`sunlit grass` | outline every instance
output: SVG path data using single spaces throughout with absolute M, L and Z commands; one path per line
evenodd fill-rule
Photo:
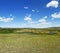
M 60 53 L 60 36 L 58 35 L 38 35 L 24 34 L 0 34 L 0 53 Z

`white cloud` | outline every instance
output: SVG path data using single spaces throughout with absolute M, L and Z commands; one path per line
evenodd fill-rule
M 28 21 L 24 23 L 26 24 L 23 26 L 27 27 L 31 28 L 29 27 L 34 28 L 38 28 L 49 27 L 51 24 L 51 22 L 49 22 L 46 20 L 47 16 L 44 16 L 43 19 L 42 19 L 35 21 L 32 20 L 31 15 L 27 15 L 29 16 L 25 16 L 24 20 Z
M 59 3 L 58 1 L 54 0 L 53 0 L 47 4 L 46 7 L 52 7 L 57 8 Z
M 0 22 L 9 22 L 13 21 L 13 18 L 9 18 L 3 17 L 0 16 Z
M 37 21 L 40 22 L 42 23 L 47 21 L 45 19 L 41 19 Z
M 27 22 L 29 23 L 24 23 L 26 24 L 22 26 L 24 27 L 35 28 L 45 28 L 43 27 L 47 28 L 45 27 L 50 27 L 51 23 L 50 22 L 46 23 L 42 23 L 38 22 L 37 23 L 35 22 L 31 22 L 33 23 Z
M 37 21 L 40 22 L 42 24 L 51 24 L 51 22 L 47 22 L 47 20 L 45 19 L 41 19 Z
M 44 16 L 43 19 L 37 20 L 39 21 L 37 22 L 46 23 L 46 20 L 47 16 Z
M 24 9 L 28 9 L 30 7 L 25 6 Z
M 24 19 L 24 20 L 29 21 L 33 20 L 29 17 L 27 15 Z
M 48 17 L 46 16 L 43 18 L 46 19 Z
M 35 12 L 34 8 L 33 10 L 32 8 L 32 12 Z
M 26 15 L 24 19 L 26 21 L 31 21 L 32 20 L 31 15 L 30 13 L 27 17 Z
M 60 11 L 59 13 L 55 13 L 51 14 L 52 19 L 59 18 L 60 18 Z

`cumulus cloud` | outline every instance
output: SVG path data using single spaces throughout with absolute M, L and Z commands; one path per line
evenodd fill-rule
M 28 9 L 30 7 L 25 6 L 24 9 Z
M 59 3 L 58 1 L 54 0 L 53 0 L 47 4 L 46 7 L 52 7 L 57 8 Z
M 52 19 L 59 18 L 60 18 L 60 11 L 59 13 L 55 13 L 51 14 Z
M 47 21 L 45 19 L 41 19 L 37 21 L 43 23 Z
M 32 27 L 39 28 L 47 26 L 47 27 L 50 26 L 51 22 L 49 22 L 46 20 L 47 16 L 44 16 L 43 18 L 36 21 L 33 21 L 31 17 L 31 15 L 27 15 L 29 16 L 25 16 L 24 20 L 28 22 L 27 23 L 25 22 L 26 27 L 28 24 L 28 27 Z
M 41 19 L 35 22 L 30 22 L 30 21 L 26 23 L 24 24 L 26 25 L 22 25 L 27 27 L 31 28 L 29 27 L 34 28 L 40 28 L 49 27 L 51 23 L 52 22 L 48 22 L 44 19 Z
M 47 20 L 45 19 L 41 19 L 37 21 L 40 22 L 42 24 L 50 24 L 52 22 L 47 22 Z
M 46 19 L 48 17 L 46 16 L 43 18 Z
M 33 10 L 32 8 L 32 12 L 35 12 L 34 8 Z
M 0 16 L 0 22 L 9 22 L 13 21 L 13 18 L 9 18 L 3 17 Z
M 31 21 L 32 20 L 31 15 L 30 13 L 27 17 L 26 15 L 24 19 L 26 21 Z
M 33 20 L 29 17 L 27 15 L 24 19 L 24 20 L 29 21 Z
M 38 20 L 38 22 L 44 23 L 48 22 L 46 20 L 47 16 L 44 16 L 43 19 Z

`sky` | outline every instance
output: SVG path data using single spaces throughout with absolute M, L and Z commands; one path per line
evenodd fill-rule
M 0 0 L 0 27 L 5 28 L 41 28 L 54 27 L 60 27 L 60 0 Z

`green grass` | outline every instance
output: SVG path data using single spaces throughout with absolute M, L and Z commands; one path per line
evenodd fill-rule
M 48 35 L 42 34 L 44 35 L 40 34 L 41 35 L 35 34 L 24 33 L 18 34 L 20 33 L 16 34 L 0 34 L 0 53 L 60 53 L 60 35 L 56 34 L 52 35 Z

